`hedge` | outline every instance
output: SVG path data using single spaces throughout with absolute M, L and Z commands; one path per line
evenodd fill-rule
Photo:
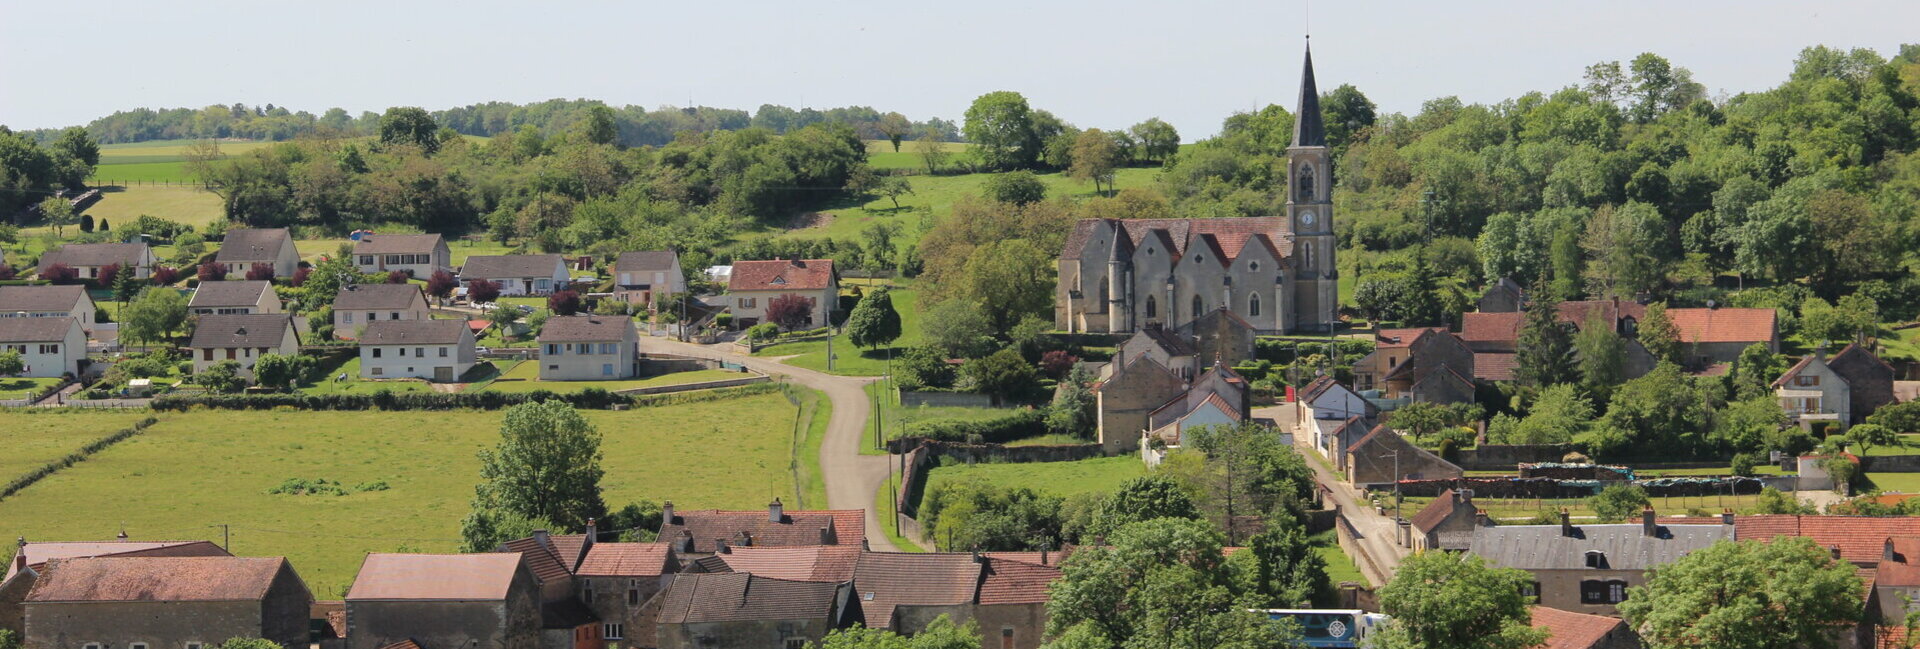
M 916 422 L 907 425 L 897 437 L 921 437 L 935 440 L 968 443 L 971 435 L 979 435 L 978 441 L 985 443 L 1005 443 L 1021 439 L 1043 435 L 1048 432 L 1043 412 L 1037 409 L 1021 409 L 1004 416 L 981 420 L 935 419 Z
M 158 421 L 152 417 L 147 417 L 135 423 L 131 426 L 89 443 L 77 451 L 39 467 L 7 483 L 4 487 L 0 487 L 0 499 L 4 499 L 63 469 L 85 460 L 92 455 L 137 434 Z
M 745 386 L 710 390 L 635 396 L 620 395 L 598 388 L 563 394 L 546 391 L 523 393 L 507 393 L 488 391 L 453 393 L 398 393 L 382 391 L 371 394 L 257 394 L 166 396 L 155 398 L 149 406 L 156 411 L 184 411 L 197 406 L 213 409 L 246 410 L 270 410 L 281 406 L 301 410 L 381 410 L 385 411 L 474 409 L 494 410 L 524 403 L 558 400 L 583 409 L 607 409 L 617 406 L 645 407 L 709 401 L 779 390 L 778 384 L 764 383 Z

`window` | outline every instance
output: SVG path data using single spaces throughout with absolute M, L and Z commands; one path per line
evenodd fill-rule
M 43 344 L 39 346 L 39 352 L 42 354 L 55 354 L 59 353 L 59 344 Z
M 368 312 L 366 320 L 369 322 L 373 322 L 377 320 L 377 312 Z
M 374 376 L 382 376 L 384 373 L 384 367 L 375 366 L 371 368 L 371 374 Z
M 417 358 L 421 358 L 425 357 L 424 348 L 416 347 L 414 350 L 414 356 Z
M 602 364 L 602 376 L 614 376 L 614 364 Z
M 1614 603 L 1616 604 L 1625 600 L 1627 584 L 1623 581 L 1617 580 L 1607 582 L 1608 590 L 1608 603 Z
M 546 355 L 559 355 L 561 346 L 556 344 L 548 344 L 546 347 Z
M 1001 645 L 1002 649 L 1012 649 L 1014 646 L 1014 629 L 1010 626 L 1004 626 L 1001 631 Z
M 607 623 L 603 625 L 603 635 L 605 640 L 618 640 L 623 639 L 623 624 Z
M 103 649 L 103 645 L 100 643 L 86 643 L 83 645 L 83 649 Z
M 1258 293 L 1249 293 L 1248 310 L 1250 316 L 1257 317 L 1261 315 L 1261 301 Z
M 789 638 L 784 641 L 784 649 L 806 649 L 808 642 L 805 638 Z
M 360 258 L 360 265 L 370 265 L 374 263 L 374 256 L 370 255 L 361 255 Z
M 1249 264 L 1249 270 L 1257 272 L 1260 267 L 1259 261 L 1251 261 Z
M 1311 270 L 1313 263 L 1313 247 L 1312 242 L 1301 242 L 1301 250 L 1302 268 Z
M 210 361 L 214 360 L 214 350 L 210 348 L 206 349 L 203 349 L 203 361 Z
M 392 320 L 399 320 L 401 315 L 397 312 L 390 312 L 389 319 Z
M 200 642 L 188 642 L 184 644 L 184 649 L 204 649 L 204 644 Z
M 1531 581 L 1521 586 L 1521 594 L 1525 597 L 1535 598 L 1539 597 L 1540 585 L 1539 581 Z
M 548 370 L 553 371 L 559 371 L 560 366 L 556 364 L 549 364 L 547 367 Z
M 627 593 L 627 606 L 637 606 L 640 602 L 639 590 L 636 583 L 631 585 Z
M 148 643 L 135 642 L 128 645 L 129 649 L 148 649 Z
M 1309 164 L 1303 164 L 1299 169 L 1299 174 L 1297 195 L 1299 202 L 1310 202 L 1314 200 L 1316 187 L 1313 167 Z
M 1146 300 L 1145 305 L 1145 314 L 1147 318 L 1153 318 L 1157 316 L 1157 306 L 1155 298 L 1153 296 L 1149 295 Z
M 352 324 L 354 320 L 351 312 L 342 312 L 342 320 L 343 324 Z
M 1818 386 L 1820 377 L 1816 375 L 1795 375 L 1795 386 Z
M 1585 561 L 1586 567 L 1598 569 L 1607 567 L 1607 560 L 1604 552 L 1598 551 L 1587 551 L 1585 555 Z
M 376 347 L 372 349 L 372 358 L 382 358 L 383 349 Z
M 1198 295 L 1192 296 L 1191 305 L 1192 312 L 1190 317 L 1197 318 L 1201 316 L 1204 307 L 1202 298 Z
M 1606 583 L 1599 580 L 1586 580 L 1581 582 L 1580 600 L 1582 604 L 1604 604 L 1607 593 Z
M 236 352 L 237 350 L 233 348 L 227 348 L 225 351 L 226 360 L 236 360 L 237 356 Z
M 442 348 L 438 348 L 438 357 L 445 358 L 449 356 L 449 349 L 445 347 L 440 347 Z

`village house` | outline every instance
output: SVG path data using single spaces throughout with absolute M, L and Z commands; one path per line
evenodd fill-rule
M 1530 626 L 1550 632 L 1548 640 L 1538 649 L 1640 649 L 1641 643 L 1630 627 L 1620 618 L 1580 613 L 1542 606 L 1530 606 Z
M 1344 456 L 1344 446 L 1337 448 L 1330 444 L 1332 434 L 1353 419 L 1373 420 L 1379 416 L 1379 409 L 1363 397 L 1330 376 L 1324 375 L 1315 378 L 1294 394 L 1295 428 L 1306 432 L 1311 438 L 1310 443 L 1330 459 Z M 1368 424 L 1360 434 L 1372 428 Z
M 291 649 L 307 648 L 311 593 L 289 563 L 282 557 L 143 557 L 52 559 L 24 601 L 24 646 L 30 649 L 112 648 L 145 647 L 206 649 L 234 637 L 262 638 Z
M 839 287 L 834 262 L 828 259 L 795 260 L 736 261 L 729 276 L 726 302 L 739 326 L 749 326 L 765 321 L 768 308 L 774 299 L 788 295 L 797 295 L 811 301 L 812 309 L 800 329 L 824 326 L 830 322 L 830 314 L 837 306 Z
M 1646 584 L 1648 572 L 1722 540 L 1735 540 L 1733 524 L 1661 524 L 1651 509 L 1647 509 L 1638 523 L 1574 525 L 1563 509 L 1560 525 L 1506 525 L 1474 528 L 1470 551 L 1496 566 L 1521 569 L 1532 574 L 1539 605 L 1580 613 L 1613 615 L 1617 604 L 1626 599 L 1627 588 Z
M 1491 524 L 1484 511 L 1480 511 L 1473 503 L 1473 491 L 1454 489 L 1435 499 L 1409 519 L 1410 534 L 1403 541 L 1403 546 L 1419 551 L 1432 550 L 1466 551 L 1470 548 L 1474 530 Z
M 1115 359 L 1135 359 L 1143 357 L 1150 358 L 1183 380 L 1190 379 L 1197 374 L 1198 354 L 1193 345 L 1182 336 L 1155 323 L 1141 328 L 1119 346 L 1114 355 Z M 1111 377 L 1119 368 L 1122 363 L 1115 361 L 1101 367 L 1101 378 Z
M 1237 423 L 1249 419 L 1250 384 L 1229 366 L 1251 354 L 1251 330 L 1226 311 L 1217 311 L 1199 320 L 1202 337 L 1152 326 L 1144 327 L 1127 341 L 1093 387 L 1096 410 L 1096 436 L 1106 453 L 1130 452 L 1156 439 L 1169 445 L 1178 445 L 1185 430 L 1195 426 Z M 1200 344 L 1207 344 L 1211 358 L 1200 355 Z
M 21 537 L 14 552 L 14 560 L 8 564 L 0 583 L 0 630 L 12 631 L 18 636 L 24 633 L 24 600 L 50 560 L 96 557 L 187 556 L 232 556 L 219 546 L 207 541 L 131 541 L 124 539 L 87 542 L 28 542 Z
M 368 554 L 345 598 L 347 633 L 346 649 L 380 649 L 409 639 L 424 648 L 485 647 L 495 649 L 540 649 L 542 624 L 540 588 L 520 553 L 439 554 Z
M 603 637 L 608 643 L 620 643 L 624 646 L 647 646 L 658 636 L 653 615 L 656 611 L 646 605 L 673 582 L 679 571 L 679 563 L 669 543 L 599 543 L 590 541 L 575 573 L 577 584 L 576 594 L 601 625 Z
M 1416 445 L 1385 424 L 1381 424 L 1347 445 L 1343 467 L 1348 472 L 1349 485 L 1359 488 L 1391 484 L 1404 479 L 1449 479 L 1462 477 L 1465 473 L 1460 467 Z
M 611 271 L 614 282 L 613 299 L 631 304 L 652 306 L 655 297 L 689 292 L 688 287 L 676 250 L 640 251 L 623 252 L 616 258 Z
M 1146 427 L 1143 431 L 1143 444 L 1158 440 L 1168 446 L 1182 446 L 1185 433 L 1196 427 L 1223 425 L 1232 426 L 1251 419 L 1251 397 L 1248 381 L 1217 359 L 1208 369 L 1193 380 L 1184 392 L 1148 413 Z
M 1705 308 L 1670 308 L 1666 311 L 1682 345 L 1680 364 L 1694 370 L 1703 370 L 1720 363 L 1732 363 L 1749 346 L 1758 343 L 1777 354 L 1780 343 L 1776 311 L 1770 308 L 1709 307 Z M 1613 298 L 1606 300 L 1568 301 L 1559 303 L 1556 320 L 1579 329 L 1595 322 L 1608 326 L 1627 340 L 1627 353 L 1623 371 L 1627 378 L 1635 378 L 1651 371 L 1656 361 L 1637 340 L 1639 324 L 1645 317 L 1646 305 Z M 1513 353 L 1524 321 L 1524 313 L 1519 310 L 1494 312 L 1484 311 L 1463 314 L 1459 337 L 1477 353 Z
M 452 383 L 465 375 L 476 362 L 476 343 L 472 332 L 463 320 L 379 320 L 365 326 L 359 339 L 360 379 L 420 378 L 440 383 Z
M 743 573 L 683 574 L 662 592 L 657 621 L 657 648 L 662 649 L 702 649 L 728 647 L 762 647 L 782 649 L 801 649 L 818 644 L 828 632 L 861 622 L 860 605 L 854 598 L 852 584 L 784 580 Z
M 539 360 L 539 380 L 613 380 L 629 378 L 636 375 L 638 336 L 632 320 L 624 316 L 576 315 L 551 317 L 544 324 L 537 339 L 541 351 Z
M 53 378 L 65 375 L 80 376 L 82 362 L 86 360 L 86 335 L 76 320 L 66 317 L 53 318 L 0 318 L 0 351 L 12 351 L 20 353 L 23 369 L 17 376 L 36 378 Z
M 355 284 L 341 287 L 336 294 L 333 305 L 333 323 L 337 337 L 352 337 L 359 328 L 376 321 L 432 320 L 432 311 L 420 286 L 412 283 L 399 284 Z
M 1882 555 L 1876 564 L 1870 581 L 1869 612 L 1881 624 L 1903 626 L 1909 611 L 1916 610 L 1913 603 L 1920 602 L 1920 536 L 1887 537 L 1883 542 Z
M 228 280 L 222 281 L 201 282 L 195 289 L 188 305 L 189 312 L 196 315 L 270 314 L 283 312 L 283 306 L 271 282 L 263 280 Z
M 187 346 L 193 363 L 193 372 L 197 374 L 218 363 L 229 360 L 236 361 L 240 366 L 239 375 L 251 379 L 253 366 L 261 356 L 269 353 L 290 356 L 298 353 L 300 342 L 299 336 L 288 314 L 248 314 L 244 315 L 202 315 Z
M 64 265 L 75 270 L 79 279 L 102 279 L 104 270 L 109 267 L 130 268 L 134 270 L 134 279 L 148 279 L 157 260 L 147 243 L 103 243 L 83 244 L 71 243 L 45 253 L 40 257 L 37 266 L 42 272 L 55 265 Z
M 1360 391 L 1384 389 L 1384 376 L 1409 360 L 1412 344 L 1420 337 L 1432 331 L 1446 333 L 1444 328 L 1432 327 L 1422 328 L 1380 329 L 1374 335 L 1375 349 L 1353 365 L 1354 389 Z
M 1795 423 L 1810 432 L 1816 423 L 1826 422 L 1840 430 L 1862 422 L 1878 408 L 1894 402 L 1894 368 L 1860 345 L 1849 344 L 1831 357 L 1825 356 L 1824 348 L 1804 357 L 1772 383 L 1776 398 Z
M 476 280 L 486 280 L 499 284 L 501 296 L 544 296 L 569 287 L 569 276 L 564 259 L 559 254 L 535 254 L 531 255 L 478 255 L 469 257 L 460 271 L 459 280 L 469 286 Z
M 1365 381 L 1376 386 L 1387 399 L 1443 405 L 1472 402 L 1476 398 L 1475 369 L 1476 354 L 1455 335 L 1443 330 L 1426 330 L 1416 335 L 1406 348 L 1404 360 L 1392 366 L 1392 356 L 1387 356 L 1391 368 L 1378 375 L 1369 374 Z M 1362 380 L 1356 371 L 1356 381 Z
M 1186 391 L 1186 383 L 1178 374 L 1144 353 L 1131 359 L 1115 359 L 1116 368 L 1108 378 L 1096 382 L 1092 389 L 1096 404 L 1096 438 L 1108 455 L 1137 450 L 1142 430 L 1147 431 L 1151 413 Z
M 80 323 L 83 330 L 91 332 L 97 320 L 97 307 L 83 286 L 77 285 L 39 285 L 35 286 L 0 286 L 0 318 L 46 318 L 69 317 Z
M 438 270 L 452 269 L 450 249 L 440 234 L 363 234 L 354 244 L 352 254 L 356 268 L 363 273 L 384 273 L 396 270 L 406 272 L 413 278 L 426 279 Z
M 267 228 L 263 229 L 228 229 L 213 262 L 224 267 L 229 277 L 244 277 L 255 264 L 265 263 L 271 266 L 275 277 L 292 277 L 301 259 L 288 228 Z
M 738 511 L 716 510 L 677 511 L 670 502 L 663 504 L 662 524 L 656 538 L 671 543 L 678 555 L 698 557 L 713 554 L 730 547 L 771 547 L 827 545 L 863 545 L 865 538 L 865 510 L 786 511 L 777 497 L 765 510 Z

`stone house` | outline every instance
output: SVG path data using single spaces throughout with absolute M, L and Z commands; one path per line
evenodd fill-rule
M 1704 369 L 1717 363 L 1731 363 L 1750 345 L 1758 343 L 1777 353 L 1779 345 L 1776 311 L 1768 308 L 1668 308 L 1667 313 L 1682 342 L 1681 364 L 1691 369 Z M 1630 379 L 1649 372 L 1657 362 L 1637 340 L 1639 321 L 1645 318 L 1646 305 L 1614 298 L 1607 300 L 1567 301 L 1559 304 L 1556 321 L 1581 329 L 1596 321 L 1612 328 L 1628 342 L 1624 374 Z M 1464 313 L 1459 336 L 1476 352 L 1512 353 L 1524 323 L 1524 312 L 1517 311 Z
M 679 576 L 661 593 L 657 617 L 657 648 L 662 649 L 697 649 L 743 647 L 801 649 L 819 643 L 827 633 L 862 621 L 860 603 L 854 599 L 853 584 L 783 580 L 744 573 L 688 574 Z
M 195 289 L 188 305 L 189 313 L 196 315 L 223 315 L 284 313 L 283 306 L 271 282 L 262 280 L 226 280 L 200 283 Z
M 477 255 L 469 257 L 459 273 L 459 281 L 469 286 L 476 280 L 488 280 L 500 285 L 500 296 L 542 296 L 566 289 L 570 282 L 564 259 L 559 254 L 536 254 L 532 255 Z
M 251 379 L 253 365 L 264 354 L 294 355 L 298 353 L 300 338 L 288 314 L 276 314 L 210 315 L 201 316 L 187 347 L 193 363 L 193 371 L 197 374 L 220 362 L 232 359 L 240 365 L 240 375 Z
M 399 270 L 419 279 L 426 279 L 436 271 L 452 269 L 450 249 L 440 234 L 365 234 L 354 244 L 352 254 L 355 266 L 362 273 L 383 273 Z
M 1414 444 L 1386 425 L 1381 423 L 1364 436 L 1348 445 L 1346 466 L 1350 485 L 1357 487 L 1376 485 L 1390 485 L 1401 479 L 1447 479 L 1463 477 L 1464 472 L 1461 468 Z
M 795 260 L 737 261 L 733 264 L 724 300 L 740 327 L 750 326 L 765 320 L 767 310 L 774 299 L 788 295 L 799 295 L 812 301 L 813 309 L 801 329 L 824 326 L 830 322 L 831 312 L 838 308 L 838 277 L 833 260 L 827 259 Z
M 379 321 L 432 320 L 432 311 L 419 284 L 368 284 L 343 286 L 337 291 L 333 306 L 333 324 L 337 337 L 352 337 L 359 328 Z
M 1507 313 L 1520 311 L 1525 303 L 1525 289 L 1509 277 L 1503 276 L 1489 286 L 1476 303 L 1476 311 L 1484 313 Z
M 1412 345 L 1418 338 L 1430 331 L 1446 331 L 1438 327 L 1424 328 L 1380 329 L 1374 336 L 1375 349 L 1354 364 L 1354 389 L 1362 391 L 1384 389 L 1384 376 L 1409 359 Z
M 233 637 L 258 637 L 292 649 L 308 647 L 308 614 L 314 597 L 288 562 L 281 557 L 103 557 L 50 560 L 24 601 L 24 646 L 31 649 L 154 647 L 205 649 Z
M 1195 427 L 1219 425 L 1233 425 L 1251 419 L 1251 402 L 1249 383 L 1221 361 L 1215 361 L 1209 368 L 1190 383 L 1185 391 L 1154 410 L 1149 412 L 1143 442 L 1158 438 L 1171 447 L 1183 444 L 1184 434 Z
M 1868 613 L 1882 624 L 1898 626 L 1902 624 L 1911 608 L 1910 602 L 1920 602 L 1920 537 L 1888 537 L 1883 542 L 1882 554 L 1873 571 Z
M 36 378 L 53 378 L 65 375 L 80 376 L 82 362 L 86 360 L 87 338 L 79 323 L 71 317 L 53 318 L 0 318 L 0 351 L 16 351 L 22 356 L 23 368 L 18 376 Z
M 1862 422 L 1879 407 L 1893 403 L 1894 369 L 1863 346 L 1850 344 L 1829 358 L 1821 350 L 1804 357 L 1771 384 L 1781 405 L 1797 424 L 1810 431 L 1815 422 L 1831 422 L 1840 430 Z
M 1531 627 L 1548 631 L 1551 637 L 1539 649 L 1640 649 L 1641 645 L 1637 636 L 1621 618 L 1573 612 L 1544 606 L 1533 606 L 1529 608 Z
M 1435 499 L 1410 519 L 1411 533 L 1403 545 L 1417 551 L 1432 550 L 1444 550 L 1465 551 L 1471 546 L 1473 533 L 1476 528 L 1489 526 L 1490 522 L 1485 513 L 1473 505 L 1473 491 L 1454 489 Z
M 1465 343 L 1451 333 L 1439 330 L 1429 330 L 1419 334 L 1407 346 L 1407 358 L 1379 377 L 1384 397 L 1443 405 L 1475 401 L 1476 388 L 1473 381 L 1475 354 Z
M 1539 605 L 1579 613 L 1611 615 L 1630 587 L 1645 584 L 1648 572 L 1720 541 L 1736 539 L 1732 524 L 1660 524 L 1650 508 L 1638 523 L 1622 524 L 1574 525 L 1563 510 L 1560 525 L 1508 525 L 1474 528 L 1470 551 L 1497 566 L 1525 570 L 1533 575 Z
M 1147 430 L 1150 413 L 1187 391 L 1185 381 L 1147 354 L 1130 359 L 1116 359 L 1114 363 L 1121 363 L 1109 378 L 1096 382 L 1092 390 L 1095 396 L 1097 416 L 1097 439 L 1108 455 L 1137 450 L 1142 431 Z
M 632 320 L 624 316 L 576 315 L 551 317 L 544 324 L 537 339 L 541 352 L 539 358 L 539 379 L 545 381 L 580 380 L 613 380 L 629 378 L 636 374 L 638 347 L 638 335 Z
M 28 542 L 22 537 L 0 582 L 0 630 L 12 631 L 18 636 L 24 633 L 24 599 L 50 560 L 98 557 L 182 556 L 232 556 L 219 546 L 207 541 L 131 541 L 123 539 L 92 542 Z
M 679 572 L 679 562 L 670 543 L 600 543 L 589 540 L 584 555 L 575 571 L 576 593 L 579 599 L 600 623 L 605 641 L 626 646 L 636 645 L 645 646 L 658 636 L 654 621 L 646 605 L 673 582 Z
M 662 506 L 662 525 L 656 538 L 671 543 L 675 553 L 683 557 L 712 555 L 730 547 L 776 547 L 830 545 L 863 545 L 865 538 L 865 510 L 786 511 L 777 497 L 765 510 L 739 511 L 713 510 L 677 511 L 669 501 Z
M 95 243 L 91 244 L 67 244 L 58 249 L 44 253 L 38 261 L 38 268 L 43 271 L 56 264 L 63 264 L 75 270 L 79 279 L 99 279 L 106 267 L 132 268 L 136 279 L 150 278 L 156 259 L 147 243 Z
M 661 251 L 634 251 L 621 253 L 616 259 L 611 270 L 614 282 L 613 299 L 631 304 L 651 306 L 655 295 L 669 295 L 689 292 L 686 278 L 676 251 L 665 250 Z
M 420 378 L 442 383 L 458 381 L 476 362 L 476 343 L 472 332 L 463 320 L 380 320 L 366 325 L 359 341 L 360 379 Z
M 1155 323 L 1141 328 L 1119 346 L 1114 355 L 1114 359 L 1136 359 L 1144 356 L 1150 358 L 1182 379 L 1187 380 L 1198 374 L 1198 352 L 1186 338 Z M 1102 378 L 1110 377 L 1121 363 L 1111 362 L 1102 367 Z
M 458 555 L 368 554 L 346 598 L 346 649 L 379 649 L 409 639 L 424 647 L 481 647 L 493 649 L 541 649 L 542 612 L 540 587 L 519 553 L 487 553 Z
M 287 228 L 268 228 L 264 229 L 234 229 L 226 232 L 213 262 L 224 267 L 229 277 L 244 277 L 255 263 L 266 263 L 272 266 L 275 277 L 291 277 L 297 268 L 300 258 L 292 236 Z
M 40 285 L 36 286 L 0 286 L 0 318 L 36 318 L 69 317 L 79 322 L 84 330 L 91 332 L 97 320 L 97 306 L 83 286 L 76 285 Z
M 1230 366 L 1254 359 L 1257 330 L 1251 323 L 1227 308 L 1222 307 L 1209 312 L 1181 326 L 1178 332 L 1189 340 L 1201 365 L 1216 360 L 1223 361 Z

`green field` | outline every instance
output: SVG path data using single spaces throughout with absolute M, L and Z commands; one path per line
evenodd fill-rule
M 829 371 L 827 365 L 828 342 L 823 340 L 780 344 L 758 350 L 752 355 L 764 357 L 795 356 L 782 361 L 787 364 L 839 375 L 858 376 L 879 376 L 886 373 L 889 353 L 898 354 L 907 348 L 920 343 L 919 311 L 916 291 L 904 284 L 891 290 L 892 305 L 902 318 L 902 335 L 889 348 L 861 349 L 853 346 L 843 337 L 836 337 L 831 344 L 835 360 L 833 369 Z M 843 288 L 858 285 L 872 285 L 870 280 L 843 280 Z
M 78 450 L 88 443 L 112 434 L 147 416 L 146 412 L 92 411 L 12 411 L 0 415 L 0 447 L 6 450 L 0 453 L 0 483 L 8 482 L 28 471 Z
M 891 199 L 881 198 L 858 205 L 847 205 L 821 211 L 835 217 L 824 226 L 784 231 L 770 230 L 745 236 L 830 237 L 836 239 L 858 239 L 869 223 L 884 221 L 898 223 L 911 241 L 921 230 L 921 214 L 914 208 L 927 207 L 937 217 L 950 213 L 954 203 L 965 197 L 981 197 L 985 182 L 992 174 L 976 173 L 972 174 L 932 176 L 920 175 L 909 177 L 914 193 L 900 198 L 900 209 L 895 210 Z M 1092 183 L 1071 179 L 1063 173 L 1048 173 L 1037 176 L 1047 185 L 1049 197 L 1062 196 L 1084 199 L 1095 197 Z M 1117 188 L 1143 187 L 1155 181 L 1159 170 L 1154 168 L 1126 168 L 1118 171 L 1114 181 Z
M 971 466 L 959 464 L 934 468 L 928 472 L 925 493 L 932 492 L 938 485 L 967 480 L 981 480 L 997 486 L 1011 488 L 1029 488 L 1063 497 L 1092 492 L 1112 492 L 1127 480 L 1146 475 L 1145 465 L 1137 455 L 1123 455 L 1065 462 L 1016 463 L 978 463 Z
M 161 414 L 159 424 L 0 503 L 0 532 L 8 539 L 111 539 L 122 527 L 135 539 L 220 538 L 220 524 L 232 525 L 232 551 L 242 555 L 287 555 L 319 598 L 341 597 L 366 551 L 453 552 L 478 473 L 477 451 L 495 444 L 501 412 L 339 412 L 203 411 Z M 782 394 L 770 393 L 709 402 L 616 411 L 584 411 L 604 435 L 605 499 L 614 508 L 635 500 L 671 500 L 683 508 L 758 509 L 774 497 L 792 498 L 796 492 L 792 462 L 795 409 Z M 357 492 L 344 496 L 291 496 L 266 493 L 287 478 L 328 479 Z M 360 492 L 355 486 L 383 480 L 390 489 Z M 50 415 L 5 415 L 10 424 Z
M 0 379 L 0 398 L 8 399 L 25 398 L 36 394 L 61 381 L 58 377 L 45 378 L 8 377 Z
M 906 169 L 925 170 L 925 162 L 923 156 L 918 153 L 919 145 L 910 138 L 902 141 L 899 151 L 895 152 L 890 142 L 885 140 L 867 140 L 868 165 L 875 169 Z M 971 144 L 955 142 L 945 142 L 941 148 L 951 154 L 947 164 L 951 167 L 953 157 L 965 152 L 971 148 Z
M 323 379 L 315 383 L 303 383 L 298 391 L 309 394 L 372 394 L 383 390 L 395 393 L 420 392 L 431 392 L 432 388 L 429 383 L 419 380 L 368 380 L 360 378 L 361 361 L 356 354 L 345 362 L 322 373 Z M 334 378 L 342 374 L 346 375 L 346 380 L 337 382 Z
M 877 382 L 866 385 L 865 389 L 879 414 L 879 421 L 867 420 L 863 436 L 862 454 L 884 454 L 875 443 L 875 425 L 882 427 L 881 439 L 890 439 L 900 436 L 908 424 L 933 419 L 950 419 L 973 420 L 990 419 L 1011 414 L 1014 409 L 935 406 L 921 406 L 907 407 L 900 405 L 897 391 L 885 382 Z M 1079 443 L 1082 439 L 1071 442 L 1046 442 L 1051 443 Z M 1018 442 L 1011 445 L 1022 445 Z
M 643 379 L 608 381 L 542 381 L 538 379 L 539 362 L 523 362 L 506 372 L 486 386 L 486 389 L 503 392 L 530 392 L 544 390 L 560 393 L 578 392 L 591 388 L 597 388 L 613 391 L 636 388 L 683 384 L 743 378 L 749 375 L 738 372 L 719 370 L 700 370 L 667 374 Z
M 1886 492 L 1913 493 L 1920 493 L 1920 473 L 1869 473 L 1865 475 L 1872 483 L 1873 488 Z

